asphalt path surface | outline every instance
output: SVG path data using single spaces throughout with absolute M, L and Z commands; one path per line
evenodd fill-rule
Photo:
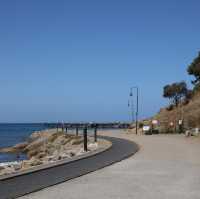
M 117 138 L 111 137 L 100 137 L 106 139 L 112 142 L 112 147 L 106 151 L 102 153 L 79 160 L 75 161 L 65 164 L 46 169 L 34 172 L 27 174 L 14 177 L 3 180 L 0 180 L 0 198 L 3 199 L 15 198 L 33 192 L 37 191 L 56 184 L 69 180 L 100 169 L 129 157 L 138 151 L 138 146 L 134 142 L 124 139 Z

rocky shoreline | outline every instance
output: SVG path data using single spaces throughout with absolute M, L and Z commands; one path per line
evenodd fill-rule
M 18 161 L 12 162 L 0 163 L 0 175 L 4 175 L 14 173 L 20 171 L 26 170 L 36 166 L 50 163 L 65 159 L 70 158 L 81 155 L 85 153 L 83 147 L 83 137 L 65 133 L 61 131 L 57 133 L 57 131 L 53 129 L 39 132 L 32 133 L 26 142 L 20 143 L 12 147 L 4 148 L 0 149 L 0 153 L 13 153 L 18 154 L 23 153 L 27 155 L 27 160 Z M 88 137 L 88 152 L 93 151 L 98 149 L 98 143 L 94 143 L 92 138 Z

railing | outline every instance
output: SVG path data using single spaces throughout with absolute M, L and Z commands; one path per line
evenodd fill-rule
M 100 129 L 125 129 L 130 127 L 130 123 L 45 123 L 45 125 L 49 128 L 62 128 L 63 125 L 65 129 L 66 128 L 70 128 L 69 129 L 73 128 L 77 128 L 82 129 L 86 126 L 89 128 L 94 128 L 94 126 L 96 126 Z

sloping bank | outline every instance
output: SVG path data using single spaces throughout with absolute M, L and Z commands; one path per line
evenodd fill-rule
M 39 166 L 30 170 L 22 172 L 16 174 L 12 174 L 6 177 L 0 177 L 0 198 L 3 199 L 15 198 L 24 195 L 28 193 L 34 192 L 53 185 L 75 178 L 102 168 L 129 157 L 138 151 L 138 147 L 135 143 L 128 140 L 111 137 L 101 137 L 101 139 L 105 139 L 111 142 L 112 146 L 106 148 L 102 148 L 98 150 L 73 158 L 69 160 L 64 160 L 51 164 Z

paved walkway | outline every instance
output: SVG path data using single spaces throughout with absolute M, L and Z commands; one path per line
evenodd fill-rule
M 97 152 L 91 152 L 89 156 L 89 154 L 85 154 L 81 159 L 77 159 L 77 156 L 71 159 L 67 159 L 52 165 L 53 166 L 47 165 L 40 165 L 41 169 L 35 171 L 33 167 L 33 172 L 30 172 L 27 174 L 17 175 L 13 177 L 11 176 L 6 178 L 0 179 L 0 198 L 2 199 L 13 198 L 25 195 L 25 194 L 34 192 L 45 188 L 54 185 L 64 182 L 97 170 L 105 167 L 125 159 L 136 153 L 138 150 L 138 146 L 134 142 L 124 139 L 110 137 L 106 137 L 106 139 L 112 141 L 112 147 L 106 150 L 101 153 L 103 149 L 99 147 L 100 153 L 96 154 Z
M 200 138 L 186 138 L 181 135 L 165 135 L 143 136 L 138 136 L 117 132 L 105 132 L 110 135 L 123 138 L 124 137 L 135 141 L 139 144 L 141 148 L 139 152 L 130 158 L 122 161 L 113 165 L 97 171 L 81 177 L 43 190 L 23 197 L 20 199 L 94 199 L 173 199 L 200 199 Z

